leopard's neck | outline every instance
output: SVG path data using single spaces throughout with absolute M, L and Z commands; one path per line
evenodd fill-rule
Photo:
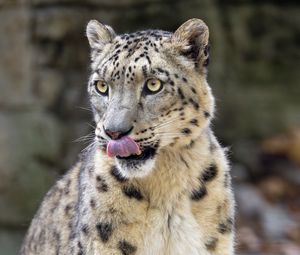
M 159 152 L 155 168 L 150 175 L 142 179 L 136 179 L 134 181 L 142 191 L 148 195 L 150 204 L 159 207 L 173 207 L 175 203 L 182 202 L 181 200 L 185 198 L 189 199 L 189 193 L 192 187 L 199 186 L 199 178 L 201 173 L 201 169 L 203 169 L 209 164 L 208 159 L 210 159 L 210 142 L 207 134 L 203 134 L 196 139 L 191 146 L 180 146 L 172 148 L 163 149 Z
M 205 168 L 210 164 L 212 159 L 211 152 L 211 138 L 212 134 L 205 132 L 196 139 L 193 144 L 185 147 L 180 146 L 169 147 L 166 149 L 162 149 L 158 152 L 155 167 L 148 176 L 141 178 L 126 179 L 121 177 L 112 176 L 112 169 L 116 170 L 114 159 L 109 158 L 100 150 L 95 152 L 95 164 L 94 169 L 95 173 L 91 177 L 91 182 L 95 183 L 94 179 L 100 176 L 107 184 L 109 191 L 114 190 L 110 196 L 112 200 L 114 195 L 120 196 L 120 188 L 124 193 L 124 187 L 129 189 L 133 188 L 134 193 L 131 198 L 142 199 L 146 200 L 150 206 L 160 208 L 164 207 L 167 209 L 173 208 L 174 204 L 181 200 L 181 198 L 188 198 L 193 189 L 199 187 L 199 178 L 201 174 L 201 170 Z

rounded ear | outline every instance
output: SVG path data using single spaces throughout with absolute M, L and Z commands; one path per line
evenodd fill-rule
M 176 30 L 171 39 L 171 43 L 176 47 L 180 54 L 181 54 L 192 60 L 195 64 L 195 68 L 200 68 L 208 65 L 209 57 L 209 30 L 206 24 L 200 19 L 193 18 L 189 20 L 184 23 Z
M 94 49 L 101 50 L 104 45 L 108 43 L 113 42 L 112 41 L 116 35 L 114 31 L 110 26 L 104 25 L 99 22 L 96 20 L 90 20 L 87 26 L 86 33 L 86 34 L 91 48 Z

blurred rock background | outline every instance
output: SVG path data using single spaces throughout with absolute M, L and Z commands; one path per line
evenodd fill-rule
M 186 20 L 192 17 L 202 18 L 209 26 L 211 31 L 211 60 L 209 80 L 217 99 L 218 112 L 214 124 L 214 128 L 223 145 L 230 146 L 230 155 L 232 162 L 232 173 L 237 201 L 237 253 L 243 255 L 300 255 L 300 74 L 299 70 L 300 50 L 300 1 L 252 0 L 97 0 L 0 0 L 0 197 L 0 254 L 7 255 L 16 254 L 25 231 L 44 194 L 58 177 L 76 161 L 77 153 L 87 145 L 73 141 L 90 132 L 91 115 L 88 110 L 86 87 L 88 72 L 89 51 L 84 28 L 90 19 L 96 19 L 113 26 L 117 32 L 127 32 L 145 28 L 158 28 L 173 31 Z

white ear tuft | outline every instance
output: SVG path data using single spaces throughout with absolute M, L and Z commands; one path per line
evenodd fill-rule
M 202 20 L 194 18 L 187 21 L 180 26 L 175 32 L 172 37 L 171 41 L 174 46 L 178 49 L 180 53 L 190 59 L 195 63 L 197 67 L 201 68 L 202 66 L 206 66 L 208 63 L 208 56 L 209 30 L 206 24 Z
M 113 42 L 112 41 L 116 35 L 114 31 L 110 26 L 104 25 L 99 22 L 96 20 L 90 20 L 87 26 L 86 33 L 91 48 L 101 50 L 104 45 L 108 43 Z

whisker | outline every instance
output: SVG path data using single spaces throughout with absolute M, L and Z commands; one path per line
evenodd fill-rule
M 81 142 L 85 141 L 90 140 L 93 138 L 94 138 L 94 134 L 93 133 L 89 133 L 91 134 L 88 134 L 84 136 L 78 138 L 72 141 L 73 142 Z
M 171 118 L 166 121 L 169 122 L 171 121 L 179 118 L 183 116 L 177 116 L 172 118 Z M 153 126 L 154 128 L 161 125 L 162 124 L 167 123 L 165 122 L 161 123 L 156 124 L 158 125 Z
M 184 135 L 182 133 L 178 132 L 158 132 L 155 134 L 166 135 Z
M 92 109 L 79 106 L 76 106 L 76 108 L 88 111 L 93 113 Z
M 96 126 L 92 125 L 92 124 L 87 122 L 86 124 L 94 129 L 96 129 Z
M 155 126 L 152 127 L 158 129 L 170 124 L 181 118 L 183 116 L 178 116 L 176 117 L 168 120 L 168 121 L 161 123 L 160 123 Z
M 97 141 L 93 141 L 92 143 L 87 146 L 83 149 L 82 148 L 81 152 L 84 153 L 86 152 L 94 146 L 95 146 L 96 142 Z
M 160 136 L 160 138 L 168 139 L 179 138 L 181 137 L 177 135 L 167 135 L 169 136 L 162 135 L 164 136 Z

